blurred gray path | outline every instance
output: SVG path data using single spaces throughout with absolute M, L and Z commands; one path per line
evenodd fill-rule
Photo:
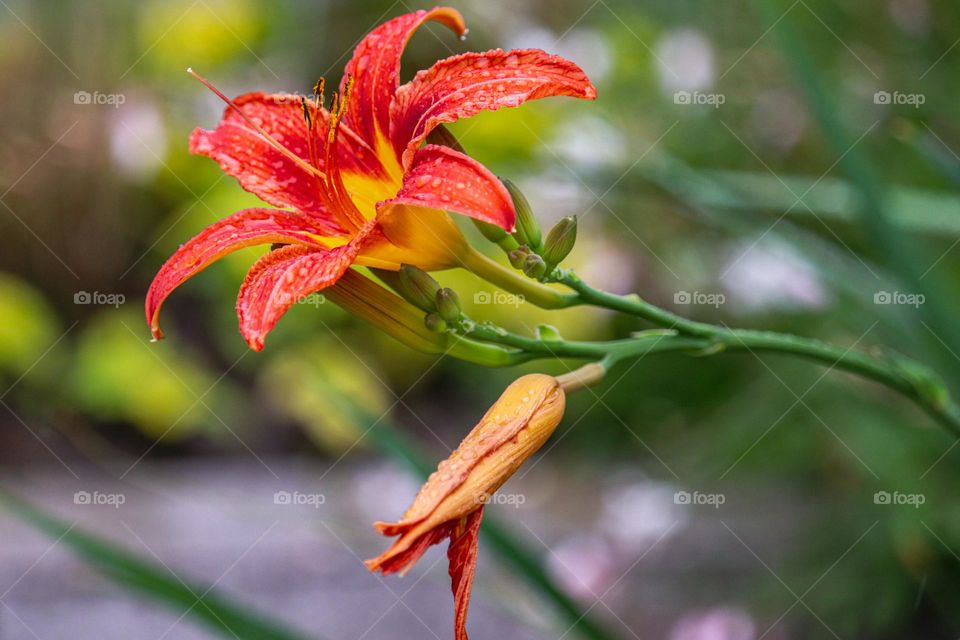
M 418 488 L 414 479 L 390 464 L 338 465 L 332 469 L 270 459 L 262 465 L 254 461 L 188 461 L 171 464 L 142 463 L 122 481 L 94 479 L 111 473 L 79 470 L 80 480 L 52 468 L 2 478 L 3 486 L 80 528 L 97 533 L 165 566 L 189 583 L 214 584 L 220 593 L 279 619 L 308 636 L 336 640 L 449 639 L 452 632 L 452 606 L 444 549 L 434 548 L 405 578 L 371 576 L 360 562 L 385 548 L 388 542 L 374 533 L 373 520 L 397 518 Z M 732 609 L 733 619 L 707 620 L 723 633 L 682 635 L 689 585 L 703 571 L 728 571 L 739 563 L 718 552 L 716 526 L 704 531 L 695 525 L 698 512 L 674 503 L 672 488 L 643 481 L 616 483 L 600 492 L 597 487 L 565 488 L 559 473 L 543 463 L 534 474 L 512 481 L 500 504 L 489 506 L 546 559 L 557 580 L 624 638 L 658 638 L 746 640 L 752 623 L 743 611 Z M 68 550 L 0 510 L 0 640 L 140 640 L 216 638 L 186 616 L 120 590 L 75 559 Z M 480 569 L 468 626 L 474 639 L 557 639 L 566 628 L 530 590 L 496 563 L 492 553 L 481 545 Z

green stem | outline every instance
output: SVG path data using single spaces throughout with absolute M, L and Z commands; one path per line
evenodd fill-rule
M 566 358 L 600 360 L 608 368 L 620 361 L 658 352 L 677 351 L 706 355 L 730 351 L 767 352 L 798 356 L 826 366 L 857 374 L 880 383 L 912 400 L 956 436 L 960 438 L 960 408 L 950 398 L 945 385 L 938 375 L 927 367 L 906 358 L 880 358 L 813 339 L 773 332 L 729 328 L 690 320 L 658 307 L 634 295 L 622 296 L 594 289 L 570 272 L 561 272 L 556 280 L 575 290 L 578 304 L 589 304 L 640 317 L 669 331 L 665 332 L 644 332 L 633 338 L 606 342 L 590 342 L 559 340 L 539 340 L 513 334 L 491 325 L 477 325 L 470 334 L 479 340 L 493 342 L 527 353 L 529 358 Z
M 460 256 L 464 267 L 482 279 L 492 284 L 518 296 L 522 296 L 524 300 L 545 309 L 558 309 L 568 307 L 577 303 L 577 296 L 549 286 L 530 279 L 518 271 L 504 266 L 472 248 L 470 248 Z

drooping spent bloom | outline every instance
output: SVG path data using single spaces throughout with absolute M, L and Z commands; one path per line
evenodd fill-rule
M 368 569 L 386 574 L 408 571 L 430 546 L 449 538 L 448 557 L 455 607 L 455 640 L 466 640 L 466 619 L 478 550 L 478 536 L 484 505 L 498 488 L 535 452 L 545 443 L 562 418 L 565 406 L 565 392 L 556 378 L 540 374 L 529 374 L 513 382 L 450 456 L 439 464 L 437 471 L 431 475 L 399 522 L 393 523 L 377 522 L 374 527 L 385 536 L 400 536 L 384 554 L 366 562 Z
M 237 305 L 241 333 L 253 349 L 260 350 L 267 333 L 299 298 L 334 284 L 353 263 L 393 270 L 406 262 L 430 271 L 455 267 L 466 241 L 447 212 L 454 212 L 510 230 L 514 228 L 515 208 L 503 184 L 482 164 L 450 146 L 429 143 L 428 137 L 437 127 L 488 110 L 517 106 L 528 100 L 552 96 L 595 99 L 596 91 L 581 69 L 568 60 L 533 49 L 460 54 L 441 60 L 400 87 L 399 78 L 400 58 L 407 42 L 419 26 L 432 19 L 463 35 L 466 31 L 462 16 L 455 9 L 440 7 L 399 16 L 375 28 L 356 48 L 329 109 L 324 106 L 321 83 L 315 88 L 316 100 L 283 94 L 248 93 L 231 100 L 196 76 L 229 104 L 216 130 L 196 129 L 190 137 L 190 151 L 212 158 L 245 188 L 276 208 L 244 209 L 214 224 L 181 247 L 161 268 L 147 294 L 146 316 L 155 340 L 162 337 L 157 316 L 165 299 L 179 285 L 229 252 L 260 243 L 288 245 L 261 258 L 250 270 L 240 290 Z

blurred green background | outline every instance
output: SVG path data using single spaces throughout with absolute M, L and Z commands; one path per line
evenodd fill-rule
M 141 305 L 151 277 L 176 246 L 217 218 L 258 202 L 209 160 L 187 154 L 189 131 L 215 125 L 223 105 L 183 71 L 190 65 L 231 95 L 255 90 L 307 92 L 321 75 L 335 83 L 358 38 L 384 19 L 429 4 L 373 1 L 159 0 L 112 2 L 2 0 L 0 67 L 7 88 L 0 109 L 0 453 L 6 487 L 124 544 L 136 544 L 122 525 L 153 514 L 184 477 L 187 493 L 231 479 L 234 498 L 296 486 L 318 486 L 331 504 L 293 518 L 342 555 L 324 518 L 350 530 L 346 546 L 363 556 L 382 547 L 368 521 L 400 514 L 413 492 L 396 490 L 384 513 L 352 513 L 347 503 L 397 487 L 395 478 L 356 494 L 346 488 L 393 472 L 367 434 L 371 424 L 337 403 L 338 393 L 388 420 L 436 460 L 447 454 L 518 371 L 490 370 L 412 353 L 320 299 L 289 312 L 260 354 L 249 352 L 236 329 L 235 290 L 260 250 L 241 250 L 188 283 L 164 307 L 165 342 L 150 345 Z M 465 43 L 433 25 L 415 36 L 404 59 L 404 78 L 453 52 L 536 46 L 580 63 L 599 88 L 596 103 L 554 99 L 481 116 L 450 126 L 471 154 L 524 189 L 545 228 L 564 215 L 580 216 L 580 241 L 569 262 L 594 286 L 641 295 L 682 314 L 713 322 L 798 333 L 861 349 L 885 346 L 935 366 L 960 393 L 957 297 L 960 280 L 960 131 L 958 127 L 960 4 L 943 0 L 726 2 L 590 0 L 456 2 L 471 30 Z M 874 384 L 781 357 L 745 354 L 714 357 L 652 356 L 615 371 L 604 385 L 576 395 L 546 454 L 516 481 L 530 501 L 494 509 L 542 558 L 552 581 L 621 638 L 956 638 L 960 633 L 960 512 L 955 499 L 960 463 L 954 440 L 906 402 Z M 27 570 L 46 546 L 10 519 L 1 526 L 14 539 L 0 585 L 2 638 L 32 637 L 27 630 L 91 616 L 90 637 L 106 637 L 95 613 L 46 606 L 69 600 L 70 586 Z M 460 293 L 470 313 L 523 331 L 548 320 L 570 338 L 605 339 L 645 328 L 633 319 L 584 310 L 558 312 L 471 303 L 483 285 L 465 273 L 437 276 Z M 325 592 L 327 617 L 311 619 L 285 600 L 268 609 L 307 634 L 358 638 L 394 600 L 375 597 L 351 627 L 362 590 L 382 588 L 351 555 L 343 571 L 352 587 Z M 481 592 L 471 618 L 475 637 L 560 637 L 566 627 L 542 603 L 519 605 L 492 585 L 513 583 L 508 562 Z M 178 511 L 159 538 L 180 544 L 170 563 L 216 580 Z M 442 563 L 432 574 L 437 596 L 392 612 L 423 633 L 411 615 L 438 608 L 437 635 L 450 633 Z M 72 500 L 75 490 L 149 491 L 136 507 L 84 510 Z M 339 585 L 337 574 L 303 574 L 290 563 L 290 583 Z M 38 581 L 49 601 L 36 609 L 18 578 Z M 260 601 L 256 576 L 232 590 L 247 603 Z M 678 492 L 723 497 L 721 506 L 687 504 Z M 211 547 L 218 547 L 218 514 L 205 513 Z M 374 627 L 364 637 L 394 637 L 389 626 Z M 134 624 L 123 637 L 157 637 Z M 523 368 L 564 372 L 564 363 Z M 310 468 L 292 481 L 284 470 Z

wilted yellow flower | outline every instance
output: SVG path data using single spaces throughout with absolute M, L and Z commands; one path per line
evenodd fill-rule
M 545 443 L 562 418 L 565 406 L 565 394 L 556 378 L 539 373 L 521 377 L 512 383 L 450 456 L 439 464 L 437 471 L 430 476 L 401 520 L 395 523 L 376 522 L 375 527 L 385 536 L 400 536 L 386 552 L 366 562 L 370 570 L 384 573 L 405 572 L 420 558 L 429 546 L 450 538 L 448 553 L 455 603 L 455 638 L 466 640 L 465 623 L 477 554 L 477 541 L 483 506 L 494 492 L 535 452 Z

